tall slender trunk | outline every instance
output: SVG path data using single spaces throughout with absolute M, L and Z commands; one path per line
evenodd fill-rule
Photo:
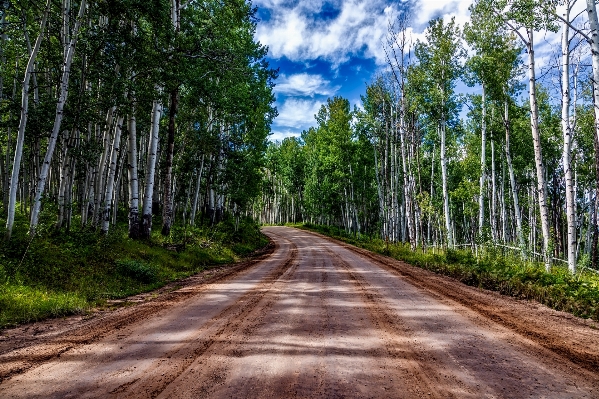
M 520 247 L 523 258 L 526 259 L 526 248 L 523 234 L 521 213 L 519 204 L 519 200 L 511 154 L 510 145 L 510 133 L 509 104 L 507 97 L 506 97 L 504 105 L 505 142 L 505 152 L 512 195 L 514 207 L 514 215 L 516 222 L 516 233 L 519 247 Z
M 103 199 L 103 195 L 105 191 L 105 181 L 106 169 L 111 149 L 110 138 L 110 133 L 113 125 L 113 121 L 116 110 L 116 106 L 112 106 L 109 110 L 106 117 L 106 124 L 103 135 L 102 142 L 104 150 L 100 158 L 95 177 L 94 185 L 95 197 L 94 195 L 92 222 L 93 226 L 96 227 L 101 214 L 101 208 Z
M 113 192 L 115 189 L 115 182 L 117 170 L 117 163 L 120 150 L 120 145 L 123 120 L 124 122 L 124 117 L 120 116 L 117 119 L 110 160 L 106 185 L 106 189 L 104 197 L 105 199 L 105 203 L 102 212 L 102 223 L 101 230 L 104 234 L 108 233 L 110 223 L 110 219 L 113 201 Z
M 137 154 L 136 109 L 135 102 L 132 103 L 131 110 L 131 114 L 129 115 L 128 124 L 129 137 L 128 144 L 128 163 L 127 167 L 128 171 L 129 213 L 129 237 L 133 239 L 139 238 L 139 230 L 140 226 L 139 219 L 139 194 Z
M 34 236 L 38 224 L 41 207 L 41 197 L 44 191 L 47 178 L 63 117 L 63 111 L 68 95 L 68 90 L 70 71 L 75 49 L 79 29 L 81 25 L 86 6 L 86 1 L 82 0 L 80 6 L 78 15 L 66 53 L 64 61 L 63 72 L 60 84 L 60 93 L 56 108 L 56 114 L 53 129 L 49 139 L 47 151 L 37 184 L 31 215 L 30 228 L 30 234 Z
M 480 158 L 481 166 L 481 174 L 479 184 L 479 232 L 479 236 L 483 237 L 484 221 L 485 212 L 484 203 L 484 195 L 486 175 L 486 127 L 486 92 L 484 82 L 482 85 L 482 109 L 481 132 L 481 154 Z
M 440 157 L 442 177 L 442 182 L 443 200 L 445 220 L 445 227 L 447 231 L 447 240 L 449 249 L 454 247 L 454 238 L 449 204 L 448 181 L 446 150 L 446 122 L 443 114 L 440 124 L 441 148 L 440 153 Z
M 566 208 L 567 230 L 567 251 L 568 267 L 572 274 L 576 272 L 577 241 L 576 222 L 576 213 L 575 194 L 572 169 L 572 159 L 571 155 L 573 138 L 574 133 L 570 119 L 570 109 L 571 105 L 570 94 L 570 50 L 569 27 L 568 23 L 563 23 L 562 40 L 562 115 L 563 148 L 562 157 L 566 189 Z M 570 18 L 570 5 L 566 2 L 564 15 L 564 19 L 569 22 Z
M 533 28 L 527 28 L 528 42 L 527 41 L 528 59 L 529 89 L 531 128 L 533 140 L 537 181 L 537 191 L 540 214 L 541 229 L 543 241 L 543 255 L 546 269 L 551 270 L 550 236 L 549 221 L 547 206 L 547 185 L 545 175 L 545 169 L 542 154 L 536 89 L 536 80 L 534 51 Z
M 495 152 L 495 143 L 491 138 L 490 142 L 491 152 L 491 200 L 490 215 L 489 220 L 491 228 L 491 233 L 493 240 L 497 240 L 498 235 L 497 230 L 497 182 Z
M 162 235 L 166 236 L 170 235 L 173 217 L 173 195 L 172 191 L 173 169 L 174 144 L 175 138 L 175 119 L 178 109 L 179 91 L 178 87 L 171 91 L 170 98 L 168 136 L 167 140 L 164 182 L 163 209 L 162 232 L 161 230 Z
M 14 223 L 16 203 L 16 197 L 24 142 L 25 132 L 28 116 L 29 88 L 29 84 L 36 58 L 39 51 L 44 34 L 49 12 L 50 0 L 48 0 L 46 4 L 42 20 L 40 26 L 40 31 L 30 55 L 25 71 L 22 87 L 21 113 L 17 138 L 17 144 L 14 157 L 13 168 L 9 184 L 9 188 L 6 229 L 6 238 L 10 239 Z
M 156 162 L 159 138 L 159 124 L 162 111 L 162 104 L 156 99 L 153 104 L 151 119 L 151 129 L 148 150 L 147 163 L 145 171 L 144 197 L 143 202 L 141 223 L 139 237 L 147 239 L 151 238 L 152 218 L 152 206 L 154 194 L 154 189 Z

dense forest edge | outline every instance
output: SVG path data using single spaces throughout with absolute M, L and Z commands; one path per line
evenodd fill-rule
M 430 271 L 453 278 L 467 285 L 496 292 L 519 299 L 533 300 L 559 311 L 567 312 L 582 318 L 589 318 L 599 322 L 599 275 L 591 271 L 579 271 L 575 276 L 564 267 L 556 267 L 547 272 L 542 262 L 523 262 L 521 258 L 505 252 L 501 247 L 489 248 L 476 255 L 471 250 L 443 248 L 436 248 L 412 250 L 407 243 L 392 243 L 373 237 L 349 234 L 339 227 L 304 223 L 302 224 L 288 224 L 289 226 L 315 232 L 376 253 L 387 256 Z

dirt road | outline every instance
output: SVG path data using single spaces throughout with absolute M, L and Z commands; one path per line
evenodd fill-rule
M 116 324 L 113 329 L 81 343 L 66 333 L 44 344 L 72 342 L 70 347 L 43 359 L 23 372 L 14 372 L 0 384 L 0 398 L 83 398 L 88 397 L 167 398 L 364 397 L 375 398 L 599 398 L 599 326 L 540 306 L 467 287 L 454 281 L 299 230 L 273 226 L 263 230 L 277 243 L 273 254 L 254 265 L 215 282 L 182 288 L 181 300 L 164 300 L 150 312 L 139 308 L 144 317 Z M 20 356 L 31 356 L 37 347 L 33 344 L 18 351 L 0 350 L 0 362 L 17 364 Z M 111 321 L 108 315 L 97 327 Z

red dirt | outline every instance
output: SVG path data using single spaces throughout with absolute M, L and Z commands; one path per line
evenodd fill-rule
M 599 391 L 599 325 L 531 302 L 521 301 L 465 286 L 457 281 L 311 233 L 279 226 L 263 229 L 277 243 L 273 254 L 243 265 L 226 268 L 208 281 L 200 276 L 186 282 L 181 289 L 165 292 L 138 305 L 105 312 L 89 320 L 71 319 L 38 323 L 8 331 L 0 347 L 0 398 L 57 397 L 180 397 L 378 397 L 497 398 L 502 397 L 593 398 Z M 45 332 L 51 327 L 61 333 Z

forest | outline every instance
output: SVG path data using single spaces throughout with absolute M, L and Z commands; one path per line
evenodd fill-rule
M 277 72 L 269 67 L 264 58 L 268 50 L 254 40 L 255 9 L 246 1 L 208 2 L 154 1 L 48 1 L 3 2 L 0 90 L 3 155 L 0 162 L 2 178 L 3 212 L 6 216 L 6 237 L 11 238 L 17 210 L 29 220 L 28 229 L 32 236 L 41 230 L 91 226 L 106 233 L 117 218 L 119 210 L 126 208 L 130 238 L 151 237 L 152 214 L 160 214 L 161 232 L 168 237 L 175 215 L 192 224 L 200 212 L 213 221 L 220 219 L 225 208 L 238 215 L 259 189 L 259 168 L 272 119 L 276 116 L 272 88 Z
M 195 271 L 207 264 L 233 261 L 239 255 L 265 244 L 255 224 L 244 218 L 250 200 L 261 192 L 261 173 L 271 122 L 277 116 L 272 88 L 278 72 L 266 62 L 267 48 L 255 40 L 256 8 L 248 1 L 116 0 L 14 0 L 0 2 L 0 164 L 1 218 L 6 225 L 0 250 L 0 309 L 14 309 L 13 315 L 0 314 L 0 324 L 33 318 L 22 298 L 31 297 L 32 303 L 59 301 L 46 305 L 54 316 L 105 298 L 121 297 Z M 187 255 L 178 254 L 186 247 Z
M 541 264 L 548 272 L 557 264 L 572 273 L 598 270 L 599 142 L 599 28 L 594 0 L 554 0 L 477 0 L 471 6 L 471 19 L 462 27 L 454 20 L 432 19 L 420 40 L 413 40 L 408 10 L 389 22 L 385 39 L 381 44 L 387 63 L 366 87 L 360 104 L 352 108 L 348 99 L 332 96 L 315 115 L 315 126 L 281 142 L 268 141 L 276 114 L 274 88 L 279 71 L 268 64 L 268 48 L 256 41 L 257 10 L 250 1 L 25 0 L 0 2 L 0 163 L 1 221 L 6 225 L 0 247 L 0 326 L 81 311 L 197 272 L 212 264 L 236 261 L 267 244 L 259 225 L 288 223 L 332 227 L 349 237 L 371 239 L 404 246 L 414 253 L 465 250 L 477 256 L 497 250 L 523 264 Z M 553 53 L 538 66 L 534 50 L 550 46 Z M 544 38 L 550 33 L 562 40 L 549 44 Z M 593 300 L 588 303 L 588 314 L 597 314 Z
M 478 0 L 470 7 L 471 18 L 462 30 L 454 20 L 437 19 L 430 21 L 423 40 L 412 41 L 408 12 L 390 23 L 383 45 L 387 61 L 386 70 L 367 86 L 361 105 L 352 110 L 348 99 L 331 97 L 315 116 L 315 126 L 294 137 L 268 145 L 265 189 L 253 215 L 265 223 L 298 223 L 337 226 L 353 236 L 375 236 L 392 243 L 408 243 L 412 250 L 439 247 L 452 249 L 467 248 L 476 253 L 482 248 L 495 247 L 524 259 L 540 261 L 549 270 L 554 263 L 576 271 L 577 267 L 597 269 L 597 217 L 599 181 L 598 153 L 599 101 L 599 40 L 595 1 L 587 1 L 581 13 L 573 14 L 577 1 L 500 1 Z M 536 66 L 535 49 L 541 44 L 547 46 L 547 32 L 561 36 L 561 42 L 551 43 L 550 61 Z M 470 92 L 457 91 L 461 82 L 471 87 Z

